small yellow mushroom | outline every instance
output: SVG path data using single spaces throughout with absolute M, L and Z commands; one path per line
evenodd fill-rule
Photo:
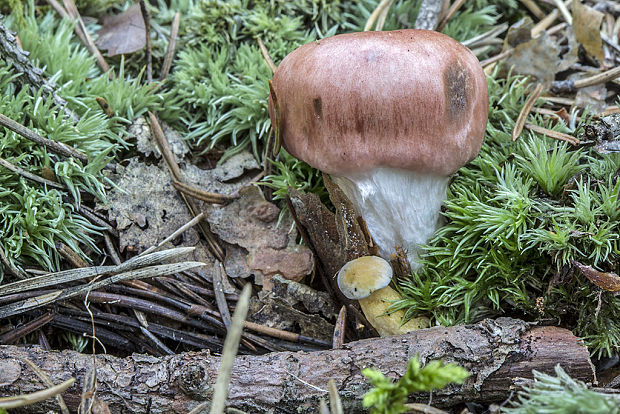
M 399 335 L 417 329 L 421 329 L 429 326 L 429 319 L 425 317 L 414 318 L 401 326 L 401 322 L 405 312 L 401 310 L 388 315 L 386 311 L 393 301 L 400 299 L 400 295 L 389 286 L 393 274 L 392 269 L 387 261 L 377 256 L 364 256 L 346 263 L 337 274 L 337 282 L 340 290 L 347 298 L 359 300 L 360 305 L 368 321 L 377 331 L 382 336 Z

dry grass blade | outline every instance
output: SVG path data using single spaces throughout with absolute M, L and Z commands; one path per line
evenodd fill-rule
M 577 89 L 596 85 L 602 83 L 610 81 L 620 76 L 620 66 L 614 68 L 599 74 L 590 77 L 575 81 L 574 85 Z
M 338 390 L 333 379 L 330 379 L 328 383 L 328 388 L 330 404 L 330 409 L 332 414 L 344 414 L 342 403 L 339 395 Z
M 426 404 L 414 403 L 404 405 L 409 409 L 408 413 L 415 414 L 448 414 L 447 412 L 437 408 L 431 406 Z
M 384 10 L 389 8 L 394 0 L 382 0 L 377 6 L 369 17 L 364 27 L 363 31 L 370 31 L 373 26 L 379 17 L 384 11 Z
M 488 44 L 489 40 L 496 39 L 502 41 L 496 38 L 509 28 L 508 23 L 503 23 L 498 25 L 492 29 L 482 34 L 466 40 L 461 43 L 465 46 L 471 49 L 472 48 L 486 44 Z
M 85 26 L 77 8 L 73 0 L 63 0 L 67 13 L 75 23 L 74 29 L 76 33 L 93 56 L 95 56 L 97 63 L 103 72 L 107 72 L 111 69 L 98 49 Z
M 456 0 L 450 7 L 446 13 L 446 14 L 441 20 L 438 25 L 436 30 L 440 32 L 444 29 L 448 22 L 460 8 L 464 5 L 465 1 L 466 0 Z
M 343 305 L 340 310 L 337 318 L 333 335 L 332 346 L 333 349 L 338 349 L 342 347 L 344 343 L 346 325 L 346 321 L 347 315 L 346 306 Z
M 180 14 L 181 13 L 177 12 L 174 17 L 172 22 L 169 41 L 168 45 L 160 73 L 160 80 L 163 81 L 167 76 L 170 70 L 174 56 L 175 52 L 176 44 L 180 23 Z
M 232 319 L 232 323 L 225 340 L 224 347 L 221 359 L 214 391 L 210 413 L 213 414 L 219 414 L 224 413 L 225 404 L 228 392 L 228 388 L 233 364 L 236 357 L 245 319 L 248 311 L 251 292 L 251 286 L 248 282 L 244 287 L 241 293 Z
M 12 397 L 0 398 L 0 408 L 5 409 L 11 409 L 18 408 L 34 404 L 52 398 L 65 391 L 74 384 L 76 378 L 71 378 L 59 384 L 49 388 L 29 394 L 24 394 Z
M 257 37 L 257 42 L 263 58 L 273 74 L 276 71 L 277 67 L 273 61 L 266 47 L 262 41 L 260 37 Z
M 540 20 L 544 18 L 545 14 L 536 3 L 532 0 L 520 0 L 521 3 L 532 12 L 532 14 Z
M 141 279 L 146 278 L 172 274 L 180 272 L 205 265 L 203 262 L 182 262 L 180 263 L 152 266 L 145 268 L 131 271 L 112 276 L 104 280 L 64 289 L 47 294 L 9 304 L 0 308 L 0 319 L 22 313 L 61 300 L 65 300 L 109 285 L 127 280 Z
M 570 135 L 556 131 L 551 130 L 531 124 L 526 124 L 525 128 L 532 131 L 549 137 L 558 140 L 567 142 L 572 145 L 579 145 L 582 143 L 578 139 Z
M 145 29 L 146 51 L 145 56 L 147 63 L 147 83 L 152 83 L 152 49 L 150 33 L 150 14 L 146 0 L 141 0 L 139 1 L 141 13 L 144 21 Z
M 96 266 L 79 269 L 75 269 L 48 274 L 43 275 L 27 279 L 0 286 L 0 296 L 57 285 L 92 277 L 118 273 L 157 263 L 175 258 L 189 253 L 195 249 L 194 247 L 180 247 L 141 256 L 137 256 L 127 261 L 120 265 L 110 266 Z
M 194 226 L 204 218 L 204 213 L 201 213 L 192 219 L 182 226 L 156 245 L 150 247 L 138 256 L 144 256 L 156 250 L 163 245 L 168 242 L 174 239 L 183 233 L 190 228 Z
M 52 387 L 55 385 L 44 372 L 30 360 L 26 358 L 24 361 L 35 373 L 44 383 L 47 387 Z M 65 403 L 60 393 L 56 397 L 58 403 L 63 414 L 69 414 L 69 410 Z
M 543 85 L 539 82 L 526 101 L 516 121 L 512 134 L 512 141 L 516 141 L 516 140 L 521 134 L 523 130 L 526 120 L 530 113 L 532 108 L 537 100 L 540 96 L 543 89 Z
M 378 20 L 377 18 L 377 23 L 375 27 L 375 31 L 382 31 L 384 25 L 388 15 L 389 11 L 390 8 L 393 3 L 393 0 L 392 0 L 383 10 L 379 16 Z
M 572 16 L 568 10 L 567 5 L 561 0 L 553 0 L 557 8 L 562 15 L 566 22 L 570 25 L 572 25 Z
M 169 143 L 155 114 L 151 112 L 148 112 L 150 122 L 153 135 L 160 151 L 174 180 L 181 182 L 184 181 L 180 168 L 176 162 Z M 209 249 L 214 256 L 221 262 L 225 262 L 225 253 L 223 249 L 205 221 L 200 221 L 199 224 L 200 229 L 207 242 Z M 197 205 L 192 199 L 181 193 L 181 197 L 187 206 L 192 216 L 196 216 L 201 212 Z
M 320 403 L 319 410 L 319 414 L 331 414 L 331 413 L 327 404 L 325 400 L 321 398 Z

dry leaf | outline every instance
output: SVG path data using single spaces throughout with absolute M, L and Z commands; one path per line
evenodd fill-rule
M 620 292 L 620 276 L 614 273 L 607 273 L 599 271 L 589 266 L 584 265 L 578 262 L 573 260 L 572 263 L 575 266 L 581 271 L 583 275 L 595 285 L 599 287 L 604 290 L 612 292 Z
M 581 44 L 588 54 L 592 55 L 599 61 L 604 61 L 604 54 L 600 32 L 601 24 L 604 14 L 589 7 L 582 4 L 580 0 L 574 0 L 572 6 L 573 24 L 576 40 Z
M 135 52 L 145 47 L 146 42 L 145 27 L 139 4 L 136 3 L 121 14 L 105 16 L 102 20 L 102 27 L 98 32 L 98 38 L 96 42 L 99 49 L 107 50 L 107 56 L 113 56 L 121 54 L 127 54 Z
M 545 32 L 536 38 L 531 39 L 531 31 L 532 25 L 531 20 L 528 18 L 520 21 L 511 27 L 507 34 L 504 45 L 504 50 L 514 48 L 512 54 L 506 58 L 504 67 L 506 72 L 511 69 L 513 74 L 519 74 L 533 77 L 547 87 L 549 87 L 553 81 L 562 61 L 560 58 L 560 46 Z

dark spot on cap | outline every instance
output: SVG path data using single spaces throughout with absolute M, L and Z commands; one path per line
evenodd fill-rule
M 314 112 L 316 117 L 320 119 L 322 116 L 322 101 L 320 97 L 318 97 L 313 99 L 313 106 Z
M 465 115 L 470 104 L 472 90 L 473 86 L 471 77 L 468 71 L 459 62 L 455 62 L 444 71 L 445 99 L 447 104 L 446 109 L 450 120 L 456 121 Z

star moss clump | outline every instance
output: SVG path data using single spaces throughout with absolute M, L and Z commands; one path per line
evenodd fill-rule
M 601 154 L 592 147 L 574 146 L 525 130 L 515 143 L 511 138 L 512 129 L 525 100 L 526 79 L 515 77 L 502 78 L 488 77 L 490 104 L 485 142 L 479 156 L 460 171 L 451 185 L 443 214 L 447 222 L 427 245 L 423 259 L 424 268 L 402 284 L 403 299 L 393 307 L 405 309 L 408 318 L 424 313 L 432 315 L 436 323 L 447 325 L 474 322 L 484 317 L 508 314 L 527 318 L 552 317 L 574 330 L 575 334 L 584 337 L 595 352 L 610 353 L 620 345 L 620 299 L 610 292 L 602 291 L 586 279 L 572 264 L 573 260 L 605 272 L 620 273 L 620 154 Z M 563 122 L 535 115 L 529 117 L 528 122 L 557 131 L 577 135 L 580 129 L 570 130 Z
M 132 76 L 126 75 L 121 67 L 113 79 L 99 70 L 94 60 L 73 34 L 72 26 L 50 14 L 35 18 L 34 6 L 30 3 L 23 24 L 17 24 L 15 19 L 7 18 L 3 22 L 18 33 L 24 49 L 30 52 L 29 58 L 35 65 L 44 69 L 44 76 L 57 86 L 56 93 L 68 102 L 68 108 L 80 118 L 76 121 L 68 117 L 65 112 L 39 91 L 33 90 L 23 78 L 27 75 L 18 72 L 8 61 L 0 60 L 0 113 L 50 139 L 70 145 L 88 155 L 89 162 L 84 164 L 80 160 L 59 156 L 7 129 L 0 130 L 0 150 L 3 159 L 33 174 L 41 176 L 44 170 L 53 171 L 53 179 L 65 186 L 65 190 L 52 188 L 27 179 L 5 168 L 0 167 L 0 245 L 12 266 L 21 267 L 35 263 L 47 270 L 58 270 L 61 266 L 55 243 L 62 242 L 88 261 L 87 251 L 98 251 L 95 238 L 99 230 L 76 211 L 86 197 L 105 200 L 105 178 L 103 170 L 116 154 L 128 146 L 126 129 L 129 122 L 146 111 L 161 109 L 165 98 L 156 91 L 155 86 L 144 85 L 139 74 Z M 104 96 L 115 113 L 112 118 L 107 118 L 95 100 Z

